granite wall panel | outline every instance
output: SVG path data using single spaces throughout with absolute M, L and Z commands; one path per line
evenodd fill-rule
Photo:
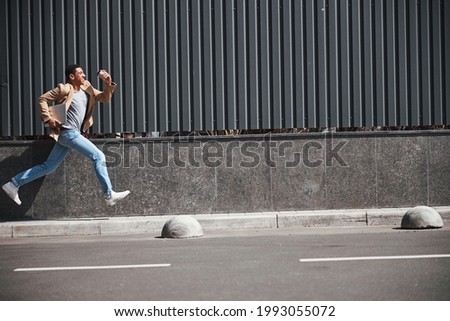
M 169 164 L 165 169 L 165 183 L 164 196 L 167 200 L 167 207 L 162 214 L 181 213 L 192 214 L 196 213 L 200 214 L 212 212 L 216 201 L 215 169 L 206 166 L 200 161 L 202 158 L 201 146 L 200 142 L 172 142 L 169 151 Z
M 377 156 L 377 207 L 400 207 L 409 206 L 415 204 L 428 204 L 428 192 L 427 137 L 399 136 L 394 137 L 380 137 L 376 139 Z
M 356 137 L 351 139 L 345 138 L 329 138 L 327 141 L 328 146 L 327 150 L 329 154 L 328 159 L 333 158 L 333 161 L 329 160 L 325 169 L 326 191 L 326 208 L 333 209 L 364 208 L 372 208 L 377 206 L 377 175 L 375 138 L 365 137 Z
M 243 212 L 260 212 L 271 208 L 270 171 L 270 167 L 266 165 L 266 156 L 264 152 L 264 142 L 234 140 L 230 142 L 218 142 L 222 147 L 222 153 L 220 153 L 220 146 L 217 159 L 215 159 L 220 161 L 220 166 L 215 166 L 216 192 L 216 203 L 213 210 L 214 213 Z
M 428 161 L 428 174 L 429 198 L 428 202 L 431 206 L 435 205 L 450 204 L 450 136 L 444 136 L 427 137 L 429 154 Z
M 410 207 L 418 205 L 444 206 L 449 204 L 450 153 L 447 147 L 450 142 L 450 130 L 434 131 L 331 133 L 315 133 L 218 137 L 161 138 L 120 140 L 92 140 L 106 154 L 106 162 L 114 190 L 119 191 L 129 189 L 131 193 L 127 200 L 114 207 L 106 205 L 91 162 L 75 152 L 71 152 L 55 173 L 24 186 L 19 190 L 23 205 L 19 207 L 4 194 L 0 193 L 0 220 L 93 218 L 172 214 L 245 213 L 249 212 L 398 207 Z M 0 145 L 0 183 L 4 184 L 15 174 L 45 160 L 53 145 L 50 141 L 6 142 Z
M 278 141 L 274 161 L 275 164 L 271 170 L 272 182 L 272 190 L 273 210 L 278 211 L 286 211 L 302 209 L 322 209 L 326 208 L 325 195 L 326 197 L 325 180 L 325 147 L 323 138 L 316 138 L 291 141 Z

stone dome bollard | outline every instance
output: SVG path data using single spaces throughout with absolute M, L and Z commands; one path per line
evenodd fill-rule
M 187 215 L 180 215 L 172 218 L 167 221 L 164 226 L 162 230 L 161 237 L 164 238 L 186 238 L 203 237 L 203 230 L 201 226 L 197 220 L 191 216 Z
M 401 223 L 401 229 L 424 229 L 439 228 L 443 227 L 443 222 L 442 218 L 438 212 L 434 209 L 430 207 L 426 206 L 417 206 L 407 211 L 403 217 Z

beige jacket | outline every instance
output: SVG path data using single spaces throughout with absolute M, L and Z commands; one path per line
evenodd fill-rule
M 66 104 L 66 110 L 68 110 L 71 104 L 74 91 L 73 86 L 68 83 L 64 84 L 60 84 L 55 88 L 45 93 L 41 96 L 37 100 L 41 115 L 41 118 L 44 123 L 48 121 L 52 118 L 48 109 L 49 103 L 59 104 L 64 103 Z M 84 132 L 92 126 L 93 122 L 93 116 L 94 107 L 96 102 L 107 103 L 111 100 L 114 91 L 116 87 L 116 83 L 113 83 L 109 86 L 105 85 L 104 91 L 100 91 L 96 89 L 86 80 L 81 87 L 89 96 L 89 100 L 84 123 L 82 125 L 82 131 Z M 51 129 L 50 136 L 57 141 L 61 130 L 58 128 L 56 129 Z

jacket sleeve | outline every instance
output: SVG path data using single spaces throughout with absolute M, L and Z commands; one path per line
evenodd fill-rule
M 64 85 L 60 83 L 57 87 L 45 93 L 38 98 L 37 101 L 40 113 L 41 113 L 41 118 L 44 123 L 48 121 L 52 118 L 50 114 L 48 106 L 49 106 L 49 103 L 56 102 L 61 102 L 62 100 L 63 95 L 64 91 Z
M 103 103 L 107 103 L 110 101 L 115 90 L 117 85 L 113 82 L 112 84 L 108 86 L 106 85 L 103 91 L 100 91 L 94 88 L 93 88 L 95 99 L 95 100 L 100 102 Z

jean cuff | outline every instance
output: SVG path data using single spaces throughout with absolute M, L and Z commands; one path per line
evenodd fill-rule
M 16 188 L 19 188 L 20 187 L 16 180 L 13 178 L 12 177 L 11 181 Z

